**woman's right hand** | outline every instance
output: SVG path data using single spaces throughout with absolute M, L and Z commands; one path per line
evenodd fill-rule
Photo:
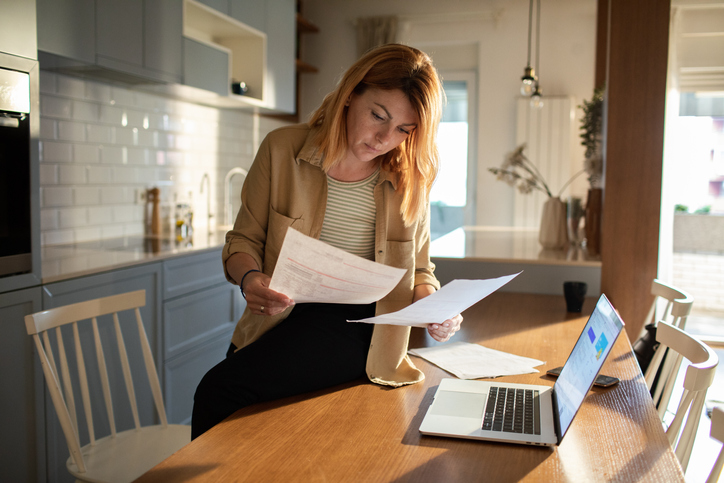
M 286 310 L 289 306 L 294 305 L 294 301 L 285 295 L 268 288 L 272 278 L 261 272 L 255 271 L 247 274 L 244 278 L 242 290 L 246 297 L 247 306 L 252 313 L 259 315 L 271 316 L 276 315 Z

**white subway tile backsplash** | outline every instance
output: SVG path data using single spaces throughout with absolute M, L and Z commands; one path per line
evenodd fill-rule
M 63 141 L 81 142 L 85 141 L 85 131 L 86 125 L 78 122 L 64 121 L 58 121 L 58 138 Z
M 125 109 L 122 107 L 118 107 L 114 105 L 102 105 L 100 107 L 99 120 L 104 123 L 109 124 L 116 126 L 124 126 L 123 122 Z
M 113 214 L 113 208 L 109 206 L 93 206 L 88 208 L 88 221 L 89 225 L 107 225 L 112 222 Z
M 43 209 L 40 213 L 40 217 L 41 231 L 55 230 L 59 228 L 58 221 L 58 209 Z
M 111 143 L 113 138 L 112 139 L 112 135 L 113 129 L 108 126 L 97 124 L 87 124 L 86 127 L 86 134 L 88 142 L 102 143 Z
M 169 204 L 175 201 L 194 203 L 199 214 L 207 213 L 207 191 L 200 193 L 200 180 L 205 172 L 210 176 L 211 212 L 220 215 L 223 211 L 223 179 L 229 169 L 238 166 L 248 169 L 253 159 L 253 139 L 264 138 L 262 133 L 255 134 L 255 114 L 198 105 L 128 88 L 41 71 L 40 168 L 41 200 L 41 243 L 46 245 L 124 236 L 135 236 L 144 234 L 146 204 L 137 204 L 137 192 L 156 186 L 161 188 L 163 202 Z
M 99 151 L 100 155 L 100 161 L 104 164 L 121 165 L 128 164 L 128 159 L 127 148 L 124 146 L 101 146 Z
M 100 238 L 104 239 L 121 237 L 125 236 L 132 235 L 132 233 L 126 233 L 124 229 L 124 225 L 104 225 L 100 227 L 101 233 Z M 142 229 L 140 234 L 144 234 L 143 233 Z
M 54 185 L 58 183 L 58 165 L 52 164 L 46 164 L 44 163 L 40 165 L 39 174 L 39 179 L 41 186 L 45 186 Z
M 81 185 L 87 182 L 86 168 L 84 165 L 72 164 L 60 165 L 58 168 L 59 184 L 64 185 Z
M 138 181 L 136 168 L 132 167 L 124 166 L 114 166 L 112 173 L 112 182 L 116 185 L 132 185 L 137 183 Z
M 58 76 L 57 83 L 57 93 L 62 96 L 77 98 L 81 99 L 85 97 L 86 88 L 84 80 L 66 76 Z
M 143 148 L 129 147 L 123 146 L 127 151 L 127 160 L 128 164 L 141 165 L 149 165 L 151 157 L 148 149 Z
M 56 94 L 56 81 L 57 77 L 54 73 L 42 70 L 41 69 L 39 79 L 39 88 L 41 95 L 46 93 L 51 94 Z
M 136 97 L 133 91 L 129 91 L 128 89 L 115 86 L 112 86 L 111 91 L 111 104 L 118 106 L 131 106 L 135 105 L 136 101 Z
M 73 193 L 71 187 L 41 187 L 41 207 L 54 207 L 71 206 L 73 203 Z
M 47 245 L 66 244 L 74 242 L 74 230 L 50 230 L 42 233 L 41 242 L 43 245 Z
M 50 96 L 51 95 L 40 95 L 40 107 L 41 117 L 51 117 L 67 119 L 71 118 L 71 111 L 72 101 L 68 99 Z
M 100 227 L 95 227 L 88 226 L 84 227 L 80 227 L 75 229 L 75 242 L 81 242 L 92 241 L 100 239 L 102 231 Z
M 114 129 L 114 143 L 119 145 L 134 146 L 138 146 L 137 136 L 134 132 L 134 128 L 123 127 L 119 127 Z
M 64 208 L 58 210 L 59 220 L 59 227 L 62 229 L 80 227 L 86 226 L 88 219 L 88 209 L 84 207 L 80 207 L 78 208 Z
M 142 207 L 138 206 L 128 205 L 123 206 L 115 206 L 113 209 L 113 221 L 126 223 L 136 221 L 138 220 L 137 213 L 142 213 Z
M 98 122 L 100 119 L 100 112 L 101 106 L 97 103 L 75 100 L 72 104 L 72 118 L 79 121 L 94 122 Z
M 107 184 L 111 183 L 112 177 L 112 168 L 103 166 L 88 166 L 88 184 Z
M 83 187 L 76 186 L 74 189 L 74 203 L 77 207 L 78 205 L 87 206 L 94 206 L 100 204 L 100 194 L 101 190 L 97 187 L 91 187 L 87 186 Z
M 128 191 L 125 187 L 113 185 L 102 189 L 101 192 L 101 203 L 105 205 L 126 203 L 131 202 L 134 201 L 128 197 L 127 191 Z
M 96 164 L 100 162 L 100 146 L 96 144 L 75 144 L 73 150 L 74 155 L 73 159 L 75 163 L 92 164 Z
M 88 81 L 86 84 L 86 89 L 85 93 L 86 100 L 90 101 L 94 101 L 98 102 L 102 104 L 109 104 L 111 101 L 111 86 L 103 84 L 96 82 L 92 82 Z
M 40 123 L 40 137 L 44 139 L 53 140 L 57 140 L 57 121 L 47 118 L 41 118 Z

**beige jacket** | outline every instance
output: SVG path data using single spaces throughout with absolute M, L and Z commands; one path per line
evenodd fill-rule
M 322 157 L 310 140 L 311 129 L 305 123 L 275 130 L 264 139 L 246 179 L 241 194 L 242 205 L 232 231 L 228 232 L 222 255 L 227 280 L 235 283 L 226 270 L 226 262 L 233 253 L 243 252 L 252 256 L 265 274 L 272 276 L 287 228 L 290 227 L 319 240 L 324 217 L 327 199 L 327 178 L 321 167 Z M 401 196 L 395 191 L 397 179 L 395 175 L 383 170 L 374 191 L 376 211 L 375 260 L 386 265 L 407 269 L 407 273 L 393 291 L 375 304 L 377 315 L 395 311 L 410 305 L 415 285 L 430 284 L 439 290 L 439 283 L 433 274 L 434 267 L 429 258 L 430 233 L 429 228 L 429 213 L 415 225 L 405 227 L 400 214 Z M 407 355 L 407 347 L 410 329 L 406 327 L 375 325 L 367 361 L 367 374 L 371 381 L 382 385 L 398 386 L 415 383 L 424 379 L 424 374 L 416 368 Z M 247 308 L 235 328 L 232 341 L 239 348 L 249 345 L 287 316 L 291 308 L 276 316 L 253 315 Z

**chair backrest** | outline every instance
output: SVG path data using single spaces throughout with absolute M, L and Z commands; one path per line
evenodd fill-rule
M 684 390 L 674 418 L 667 431 L 668 438 L 684 470 L 686 470 L 704 405 L 706 394 L 713 381 L 718 363 L 718 357 L 712 349 L 695 337 L 676 327 L 664 321 L 659 321 L 657 328 L 657 340 L 676 354 L 678 364 L 684 357 L 692 363 L 686 369 L 683 385 Z M 667 384 L 675 384 L 676 376 L 670 378 Z
M 652 283 L 652 293 L 655 297 L 646 319 L 646 323 L 656 320 L 663 320 L 676 327 L 684 330 L 693 306 L 694 300 L 692 296 L 684 291 L 655 279 Z M 647 368 L 645 375 L 647 386 L 652 393 L 653 400 L 661 419 L 664 419 L 671 396 L 671 391 L 673 384 L 667 387 L 667 382 L 678 374 L 680 363 L 676 363 L 677 357 L 666 357 L 667 351 L 663 349 L 655 352 L 653 357 Z M 665 307 L 660 316 L 655 319 L 657 307 L 662 298 L 665 302 Z
M 664 320 L 677 327 L 684 329 L 694 301 L 693 297 L 687 292 L 665 283 L 655 278 L 652 283 L 651 294 L 655 297 L 646 317 L 643 325 L 660 320 Z M 665 302 L 664 311 L 657 315 L 656 312 L 662 302 Z
M 33 336 L 49 391 L 73 460 L 81 472 L 86 471 L 82 455 L 73 380 L 75 380 L 80 392 L 90 443 L 94 443 L 96 439 L 92 413 L 93 403 L 102 404 L 91 397 L 96 391 L 91 391 L 86 363 L 93 358 L 86 358 L 79 329 L 79 322 L 89 322 L 92 327 L 92 337 L 103 404 L 112 436 L 116 436 L 116 425 L 106 356 L 104 352 L 97 318 L 112 313 L 113 329 L 102 332 L 112 334 L 118 349 L 118 356 L 135 427 L 140 428 L 138 405 L 129 360 L 118 314 L 123 311 L 134 310 L 140 346 L 149 383 L 161 425 L 168 426 L 158 377 L 153 357 L 143 324 L 139 308 L 145 306 L 145 291 L 141 290 L 50 309 L 26 316 L 25 321 L 28 334 Z M 71 378 L 71 370 L 61 328 L 68 325 L 72 327 L 73 351 L 76 362 L 76 371 Z M 56 357 L 50 334 L 55 333 Z
M 714 407 L 711 416 L 711 423 L 710 436 L 720 442 L 724 443 L 724 410 L 719 407 Z M 716 461 L 710 473 L 706 483 L 716 483 L 719 479 L 724 463 L 724 445 L 723 445 Z

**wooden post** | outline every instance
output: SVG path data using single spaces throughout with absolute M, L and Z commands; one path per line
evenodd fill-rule
M 601 256 L 602 260 L 601 287 L 621 314 L 627 325 L 626 330 L 630 339 L 635 340 L 641 331 L 643 320 L 653 299 L 650 292 L 652 280 L 657 276 L 667 67 L 670 8 L 670 0 L 599 0 L 609 3 L 608 22 L 608 58 L 604 137 L 605 141 L 605 187 L 602 220 Z

